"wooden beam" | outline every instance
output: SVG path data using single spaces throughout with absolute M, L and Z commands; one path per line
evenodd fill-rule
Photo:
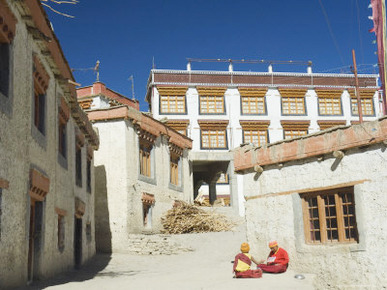
M 371 181 L 370 179 L 365 179 L 361 180 L 343 183 L 324 187 L 320 187 L 303 189 L 287 191 L 275 193 L 271 193 L 262 195 L 249 196 L 245 196 L 246 201 L 254 199 L 264 198 L 278 196 L 287 195 L 295 193 L 301 194 L 302 193 L 308 193 L 316 191 L 323 191 L 338 188 L 352 186 L 366 182 Z

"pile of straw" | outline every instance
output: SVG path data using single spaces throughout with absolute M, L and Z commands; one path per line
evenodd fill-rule
M 173 234 L 194 233 L 213 232 L 228 231 L 232 229 L 235 224 L 229 220 L 223 215 L 213 212 L 209 212 L 184 202 L 178 201 L 171 210 L 167 211 L 165 215 L 160 219 L 164 228 L 163 232 L 166 233 Z

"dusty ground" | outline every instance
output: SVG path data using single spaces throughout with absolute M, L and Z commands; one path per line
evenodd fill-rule
M 306 289 L 313 289 L 313 275 L 302 273 L 307 277 L 303 280 L 294 279 L 295 273 L 290 270 L 283 274 L 265 274 L 259 279 L 237 279 L 233 278 L 231 261 L 238 252 L 240 244 L 245 241 L 244 225 L 240 225 L 235 232 L 210 233 L 200 234 L 187 234 L 170 237 L 185 245 L 192 247 L 195 251 L 169 256 L 141 256 L 115 253 L 111 255 L 98 255 L 80 270 L 64 274 L 43 283 L 37 283 L 23 289 L 110 289 L 118 290 L 123 289 L 224 289 L 295 289 L 299 290 Z

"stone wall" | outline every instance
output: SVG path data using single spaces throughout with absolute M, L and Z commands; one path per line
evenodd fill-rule
M 79 128 L 72 115 L 67 122 L 67 156 L 65 164 L 60 162 L 58 156 L 58 110 L 63 96 L 69 106 L 69 100 L 63 88 L 67 86 L 60 82 L 53 70 L 54 63 L 49 62 L 50 57 L 42 53 L 42 41 L 37 42 L 27 29 L 25 21 L 34 22 L 34 17 L 21 17 L 20 6 L 24 6 L 27 2 L 6 1 L 17 20 L 15 36 L 12 42 L 10 62 L 10 90 L 7 107 L 0 106 L 0 179 L 7 180 L 8 186 L 1 189 L 0 216 L 0 288 L 26 285 L 28 279 L 43 279 L 74 267 L 74 229 L 75 197 L 80 198 L 85 204 L 82 232 L 82 263 L 91 258 L 95 253 L 94 226 L 94 189 L 89 193 L 86 189 L 86 161 L 88 142 L 87 137 L 82 150 L 82 170 L 83 182 L 81 187 L 75 185 L 75 130 Z M 30 195 L 31 185 L 31 170 L 35 170 L 49 179 L 49 187 L 46 195 L 42 202 L 42 212 L 40 242 L 35 244 L 31 277 L 28 278 L 28 262 L 31 206 L 34 201 Z M 34 57 L 38 58 L 49 78 L 46 94 L 44 121 L 45 127 L 44 134 L 39 133 L 34 124 L 34 77 L 33 62 Z M 58 208 L 64 216 L 64 249 L 58 249 Z M 86 223 L 90 223 L 91 231 L 91 239 L 86 239 Z M 93 181 L 93 166 L 91 173 Z M 27 8 L 24 13 L 29 13 Z M 34 1 L 28 1 L 29 5 Z
M 382 253 L 386 252 L 387 211 L 385 210 L 387 203 L 386 187 L 387 183 L 387 173 L 386 168 L 387 152 L 386 147 L 382 142 L 368 147 L 356 148 L 346 151 L 344 158 L 339 160 L 328 154 L 322 157 L 288 162 L 288 163 L 265 166 L 263 173 L 250 173 L 245 175 L 244 192 L 248 199 L 245 204 L 248 240 L 255 245 L 256 252 L 251 254 L 260 257 L 265 257 L 268 252 L 267 244 L 269 240 L 274 239 L 278 240 L 279 244 L 288 251 L 290 258 L 290 267 L 298 272 L 311 272 L 317 274 L 317 289 L 359 289 L 386 286 L 387 262 Z M 302 206 L 299 192 L 315 191 L 319 189 L 339 187 L 352 183 L 354 184 L 354 191 L 356 218 L 359 235 L 359 243 L 347 243 L 307 244 L 305 240 Z

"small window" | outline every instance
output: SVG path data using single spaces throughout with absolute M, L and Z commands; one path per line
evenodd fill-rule
M 282 114 L 285 115 L 304 115 L 305 113 L 305 101 L 304 97 L 282 97 Z
M 34 62 L 33 66 L 34 88 L 33 100 L 34 110 L 34 125 L 38 130 L 41 134 L 45 135 L 46 125 L 46 92 L 48 87 L 49 77 L 43 66 L 37 56 L 33 56 Z
M 283 133 L 284 139 L 290 139 L 306 135 L 308 134 L 308 130 L 310 123 L 309 121 L 284 121 L 286 120 L 280 122 L 283 128 Z
M 265 98 L 263 97 L 241 97 L 242 101 L 242 114 L 255 114 L 253 115 L 261 114 L 265 114 Z
M 363 116 L 375 116 L 375 112 L 373 98 L 375 91 L 373 90 L 359 90 L 359 95 L 361 102 L 361 108 Z M 357 98 L 355 90 L 348 90 L 349 95 L 350 93 L 351 101 L 351 111 L 353 116 L 355 116 L 359 115 L 357 103 Z
M 34 94 L 34 124 L 37 129 L 44 135 L 45 135 L 45 110 L 46 96 L 43 94 L 39 94 L 39 92 L 35 91 Z
M 76 133 L 75 155 L 75 173 L 76 185 L 80 187 L 82 187 L 82 148 L 85 142 L 85 137 L 77 128 Z
M 217 181 L 217 184 L 229 184 L 229 180 L 228 175 L 227 173 L 221 173 L 221 174 Z
M 60 155 L 65 159 L 67 158 L 67 123 L 69 119 L 69 109 L 63 97 L 61 97 L 60 100 L 60 105 L 58 109 L 58 150 Z
M 142 200 L 143 218 L 143 224 L 144 228 L 148 228 L 148 229 L 152 227 L 152 208 L 155 202 L 155 200 L 154 195 L 146 193 L 143 193 L 142 195 L 141 202 Z
M 263 88 L 238 88 L 239 92 L 241 96 L 241 103 L 242 115 L 261 115 L 266 114 L 266 110 L 265 97 L 267 90 L 267 88 L 261 89 Z
M 184 114 L 186 110 L 185 105 L 185 96 L 160 96 L 160 114 L 167 113 Z
M 186 114 L 186 92 L 189 87 L 156 87 L 159 93 L 160 103 L 160 114 Z
M 87 187 L 87 192 L 91 193 L 91 172 L 92 160 L 89 156 L 87 159 L 87 185 L 86 183 Z
M 224 113 L 224 96 L 200 96 L 200 113 L 203 114 L 220 114 Z
M 86 239 L 89 244 L 92 240 L 91 222 L 87 222 L 86 225 L 85 232 L 86 230 Z
M 76 185 L 80 187 L 82 187 L 82 151 L 80 146 L 76 145 L 76 161 L 75 159 L 76 167 Z
M 181 134 L 187 136 L 187 129 L 189 122 L 189 120 L 168 120 L 167 122 L 167 126 L 168 126 L 175 130 Z
M 67 158 L 67 123 L 60 120 L 59 119 L 58 134 L 58 150 L 62 157 Z
M 179 156 L 171 155 L 170 160 L 170 183 L 177 186 L 178 184 L 179 186 Z
M 261 146 L 267 143 L 267 130 L 263 130 L 243 129 L 243 143 L 250 143 L 255 145 L 256 146 Z
M 365 99 L 361 99 L 361 109 L 363 116 L 374 116 L 375 114 L 373 100 L 372 98 L 366 98 L 368 99 L 363 98 Z M 358 111 L 357 100 L 357 99 L 352 98 L 351 101 L 352 115 L 359 115 Z
M 305 238 L 307 243 L 315 244 L 328 243 L 358 242 L 358 234 L 356 221 L 355 206 L 353 187 L 331 190 L 304 194 L 301 195 L 302 201 Z
M 6 43 L 0 43 L 0 94 L 8 98 L 9 94 L 10 76 L 10 44 Z
M 216 129 L 212 130 L 202 130 L 201 133 L 202 144 L 202 148 L 210 148 L 227 149 L 226 129 Z
M 65 217 L 62 215 L 58 214 L 58 247 L 59 251 L 63 251 L 65 247 Z
M 281 98 L 282 106 L 282 114 L 285 115 L 304 115 L 306 114 L 305 105 L 305 98 L 306 90 L 290 89 L 280 89 Z
M 140 166 L 140 174 L 149 177 L 151 177 L 151 152 L 153 147 L 151 143 L 147 142 L 144 140 L 140 140 L 140 148 L 139 152 Z

